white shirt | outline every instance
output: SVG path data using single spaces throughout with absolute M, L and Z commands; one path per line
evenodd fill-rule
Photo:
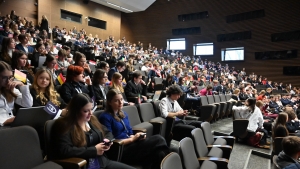
M 106 95 L 104 91 L 104 87 L 101 85 L 99 85 L 100 89 L 101 90 L 105 100 L 106 100 Z
M 174 101 L 168 97 L 166 97 L 162 99 L 159 105 L 159 106 L 161 112 L 161 116 L 165 118 L 167 117 L 169 112 L 174 112 L 174 113 L 179 111 L 182 110 L 183 110 L 180 106 L 176 100 Z M 174 107 L 172 107 L 172 103 L 174 103 Z
M 5 97 L 1 94 L 0 97 L 0 125 L 2 126 L 5 121 L 10 118 L 14 116 L 12 112 L 12 111 L 14 107 L 14 103 L 15 103 L 23 107 L 31 107 L 33 104 L 33 99 L 30 93 L 29 86 L 27 85 L 23 85 L 25 86 L 20 86 L 20 90 L 14 88 L 13 93 L 17 95 L 17 96 L 13 101 L 8 103 Z
M 260 110 L 256 105 L 253 113 L 251 115 L 250 109 L 248 107 L 244 106 L 241 107 L 233 106 L 232 110 L 236 111 L 235 112 L 235 114 L 234 114 L 237 119 L 248 119 L 249 121 L 248 127 L 247 128 L 249 131 L 256 132 L 256 131 L 258 127 L 263 128 L 263 118 L 262 114 Z

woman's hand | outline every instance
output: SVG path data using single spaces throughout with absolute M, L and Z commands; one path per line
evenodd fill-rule
M 7 87 L 9 90 L 13 90 L 16 86 L 23 86 L 24 84 L 22 82 L 18 81 L 9 81 L 7 85 Z
M 83 68 L 89 72 L 90 74 L 91 72 L 91 70 L 88 64 L 85 63 L 83 67 Z
M 132 102 L 128 102 L 128 105 L 134 106 L 135 104 Z
M 106 151 L 110 149 L 110 145 L 108 146 L 106 146 L 103 142 L 101 143 L 100 143 L 95 146 L 97 150 L 97 155 L 103 155 L 104 151 Z

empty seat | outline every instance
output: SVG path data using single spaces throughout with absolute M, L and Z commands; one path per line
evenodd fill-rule
M 203 121 L 209 121 L 207 122 L 211 121 L 217 109 L 216 105 L 212 105 L 208 104 L 207 97 L 205 96 L 200 96 L 201 105 L 200 110 L 200 120 Z
M 207 98 L 209 104 L 212 105 L 216 105 L 216 111 L 213 116 L 214 119 L 217 119 L 220 115 L 221 110 L 221 106 L 220 103 L 216 103 L 214 100 L 213 95 L 208 95 Z
M 54 169 L 62 169 L 63 167 L 53 162 L 49 161 L 45 163 L 44 162 L 41 149 L 40 148 L 40 144 L 38 136 L 36 131 L 32 127 L 26 126 L 17 127 L 3 130 L 0 130 L 0 138 L 1 142 L 0 147 L 1 151 L 0 152 L 0 168 L 7 169 L 26 169 L 33 168 Z
M 159 168 L 164 169 L 182 169 L 182 165 L 180 157 L 177 153 L 171 152 L 173 153 L 168 154 L 162 161 L 161 163 L 161 167 Z
M 219 161 L 219 159 L 214 157 L 215 158 L 204 157 L 206 158 L 197 158 L 193 142 L 191 138 L 186 137 L 179 142 L 179 154 L 182 160 L 183 166 L 184 169 L 208 169 L 227 168 L 228 162 L 228 160 L 222 161 L 219 162 L 220 167 L 215 163 L 213 163 Z
M 215 103 L 219 103 L 221 107 L 220 108 L 220 113 L 219 117 L 222 118 L 226 113 L 227 107 L 227 103 L 226 102 L 222 102 L 220 99 L 220 97 L 221 96 L 217 95 L 212 96 L 214 97 Z
M 152 136 L 153 134 L 153 125 L 151 123 L 147 122 L 141 122 L 138 112 L 137 107 L 133 106 L 124 106 L 122 110 L 126 112 L 128 114 L 128 118 L 131 126 L 133 130 L 144 132 L 148 133 L 147 134 L 147 136 Z
M 227 105 L 226 109 L 225 114 L 227 117 L 230 113 L 231 115 L 231 111 L 234 104 L 232 103 L 234 102 L 229 101 L 228 102 L 225 96 L 226 95 L 219 95 L 220 97 L 221 102 L 226 102 L 227 104 Z
M 152 103 L 143 103 L 139 105 L 139 113 L 142 121 L 145 122 L 149 122 L 153 125 L 154 129 L 154 134 L 159 134 L 165 137 L 166 125 L 167 123 L 165 118 L 160 117 L 156 117 L 153 105 Z
M 211 129 L 210 123 L 206 122 L 202 122 L 204 123 L 201 123 L 201 127 L 204 135 L 205 140 L 208 146 L 209 145 L 228 145 L 233 147 L 235 139 L 234 137 L 230 136 L 213 136 Z

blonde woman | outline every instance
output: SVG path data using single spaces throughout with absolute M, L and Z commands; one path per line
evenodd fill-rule
M 113 74 L 111 81 L 110 90 L 112 89 L 116 89 L 116 90 L 120 91 L 123 97 L 124 103 L 124 105 L 134 105 L 134 103 L 130 102 L 128 102 L 125 94 L 122 82 L 123 81 L 122 78 L 123 78 L 121 74 L 117 72 Z

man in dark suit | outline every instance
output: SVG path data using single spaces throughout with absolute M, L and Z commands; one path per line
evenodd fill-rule
M 147 91 L 142 89 L 145 88 L 146 88 L 146 84 L 142 79 L 142 74 L 139 72 L 134 72 L 132 75 L 132 80 L 128 82 L 124 90 L 127 98 L 132 97 L 136 97 L 140 96 L 143 100 L 144 101 L 146 101 L 147 100 L 146 93 L 142 91 Z
M 101 54 L 101 55 L 96 57 L 96 59 L 99 59 L 101 61 L 105 61 L 111 58 L 111 56 L 109 50 L 110 49 L 105 49 L 105 52 Z
M 26 54 L 31 53 L 35 52 L 34 51 L 34 48 L 30 46 L 27 46 L 28 42 L 28 38 L 25 36 L 27 35 L 21 34 L 18 36 L 18 38 L 20 42 L 21 43 L 17 44 L 15 48 L 18 50 L 25 52 Z
M 220 94 L 226 94 L 226 89 L 227 91 L 226 85 L 226 81 L 222 81 L 222 82 L 217 88 L 217 92 Z
M 290 94 L 286 94 L 282 95 L 282 97 L 280 101 L 281 101 L 283 106 L 285 106 L 291 103 L 291 101 L 287 98 L 289 95 Z
M 196 70 L 196 74 L 194 75 L 193 76 L 194 80 L 199 80 L 201 78 L 201 74 L 200 70 Z
M 126 67 L 126 66 L 125 62 L 121 61 L 118 61 L 115 67 L 113 67 L 109 70 L 108 74 L 108 78 L 110 81 L 112 77 L 115 72 L 119 72 L 120 73 L 124 71 Z

